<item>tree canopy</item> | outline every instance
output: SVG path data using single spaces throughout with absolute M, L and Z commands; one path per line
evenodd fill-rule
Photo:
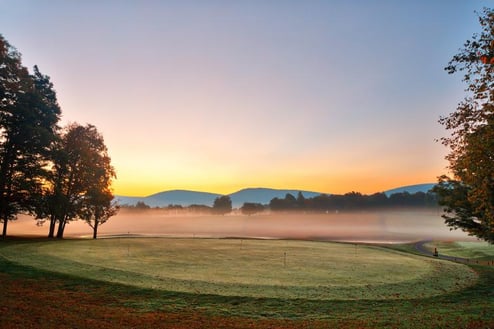
M 277 211 L 332 212 L 362 210 L 383 209 L 410 207 L 408 208 L 437 207 L 436 195 L 431 192 L 418 192 L 411 194 L 407 192 L 401 192 L 392 194 L 388 197 L 385 193 L 377 193 L 370 195 L 365 195 L 358 192 L 350 192 L 343 195 L 332 194 L 332 195 L 323 194 L 315 196 L 311 198 L 304 198 L 300 197 L 296 198 L 292 195 L 288 194 L 283 198 L 273 198 L 269 204 L 270 211 Z
M 116 176 L 102 136 L 93 125 L 88 124 L 84 126 L 74 123 L 66 127 L 53 149 L 53 163 L 50 178 L 48 182 L 49 189 L 46 194 L 46 203 L 48 207 L 44 208 L 45 213 L 39 212 L 38 217 L 50 217 L 50 227 L 49 236 L 53 237 L 56 223 L 58 223 L 57 237 L 62 239 L 66 223 L 79 218 L 84 220 L 95 230 L 93 235 L 96 239 L 98 227 L 116 213 L 116 206 L 112 203 L 113 195 L 110 189 L 111 181 Z
M 245 202 L 240 209 L 241 213 L 249 216 L 254 214 L 259 213 L 265 210 L 265 208 L 262 204 L 258 203 Z
M 439 183 L 435 189 L 439 197 L 439 203 L 445 207 L 446 214 L 443 216 L 447 225 L 455 229 L 461 229 L 472 235 L 494 244 L 494 9 L 485 8 L 478 15 L 481 31 L 473 35 L 453 57 L 445 69 L 450 74 L 461 73 L 466 84 L 466 96 L 458 105 L 455 111 L 438 121 L 452 134 L 441 142 L 451 150 L 446 158 L 449 162 L 450 176 L 444 175 L 440 177 Z
M 214 201 L 212 209 L 213 213 L 223 215 L 231 212 L 232 210 L 232 203 L 231 199 L 228 195 L 224 195 L 224 196 L 217 197 Z
M 61 114 L 53 84 L 48 76 L 41 73 L 35 65 L 32 74 L 22 65 L 20 53 L 0 34 L 0 220 L 3 224 L 2 237 L 7 236 L 7 223 L 21 213 L 35 214 L 38 219 L 50 218 L 49 237 L 54 235 L 55 224 L 59 223 L 57 236 L 62 238 L 66 222 L 77 218 L 85 220 L 93 229 L 96 238 L 97 228 L 116 212 L 116 206 L 112 203 L 113 197 L 110 186 L 115 174 L 102 137 L 93 125 L 81 126 L 73 123 L 62 131 L 58 125 Z
M 53 86 L 48 76 L 43 75 L 35 65 L 33 74 L 29 74 L 28 69 L 22 66 L 20 53 L 13 47 L 0 34 L 0 220 L 4 222 L 2 236 L 6 237 L 8 221 L 14 219 L 21 212 L 33 213 L 46 176 L 45 164 L 49 161 L 50 147 L 56 137 L 57 125 L 61 112 Z

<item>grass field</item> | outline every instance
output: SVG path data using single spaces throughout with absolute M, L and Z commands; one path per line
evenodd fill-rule
M 459 257 L 471 260 L 478 261 L 494 261 L 494 245 L 491 245 L 486 242 L 473 242 L 461 241 L 453 242 L 435 241 L 426 244 L 425 246 L 431 251 L 437 248 L 439 252 L 443 255 L 454 257 Z
M 285 240 L 192 239 L 133 238 L 126 239 L 72 240 L 16 245 L 0 250 L 3 257 L 21 264 L 72 275 L 80 275 L 87 278 L 148 288 L 170 291 L 231 296 L 321 300 L 423 298 L 442 294 L 446 291 L 454 291 L 475 283 L 477 276 L 468 266 L 408 254 L 380 247 L 350 244 Z
M 214 321 L 214 327 L 259 328 L 486 328 L 494 326 L 494 271 L 489 266 L 474 267 L 411 254 L 406 252 L 374 246 L 334 243 L 274 240 L 154 239 L 122 239 L 47 241 L 9 241 L 0 243 L 0 268 L 1 272 L 0 307 L 7 316 L 4 324 L 21 323 L 20 315 L 12 319 L 23 307 L 11 307 L 11 303 L 20 287 L 9 293 L 9 287 L 18 287 L 19 281 L 28 283 L 22 294 L 40 291 L 33 300 L 44 294 L 46 285 L 50 295 L 62 288 L 62 293 L 57 295 L 63 305 L 72 305 L 75 296 L 81 300 L 77 308 L 84 308 L 83 301 L 89 294 L 94 297 L 90 305 L 104 303 L 101 308 L 105 315 L 93 315 L 94 310 L 89 305 L 80 321 L 85 321 L 90 313 L 95 318 L 113 316 L 130 322 L 158 320 L 173 315 L 175 323 L 174 328 L 191 328 L 208 327 L 204 321 Z M 42 300 L 43 306 L 58 302 L 56 297 Z M 18 302 L 21 306 L 30 301 L 22 296 Z M 62 298 L 65 294 L 70 295 L 70 302 Z M 71 327 L 78 315 L 75 309 Z M 186 318 L 198 320 L 191 324 Z M 396 249 L 408 249 L 401 245 Z M 476 249 L 470 246 L 462 249 Z

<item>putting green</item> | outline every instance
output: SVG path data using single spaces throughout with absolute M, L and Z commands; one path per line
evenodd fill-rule
M 477 275 L 472 269 L 464 265 L 405 253 L 375 246 L 336 243 L 278 240 L 195 239 L 139 238 L 113 238 L 96 240 L 71 240 L 31 243 L 13 244 L 0 249 L 0 255 L 14 262 L 47 270 L 95 279 L 147 288 L 191 293 L 257 297 L 325 300 L 422 298 L 458 290 L 476 282 Z

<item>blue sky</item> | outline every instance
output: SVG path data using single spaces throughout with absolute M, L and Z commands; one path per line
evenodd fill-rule
M 448 76 L 443 68 L 460 47 L 479 28 L 475 12 L 491 2 L 450 0 L 422 1 L 225 1 L 54 1 L 0 0 L 0 33 L 23 54 L 23 63 L 30 68 L 36 63 L 54 82 L 63 113 L 63 122 L 93 123 L 103 135 L 118 175 L 114 188 L 118 195 L 146 195 L 169 189 L 183 189 L 227 193 L 246 187 L 294 188 L 331 193 L 354 191 L 372 193 L 403 185 L 431 182 L 446 171 L 445 148 L 435 141 L 446 133 L 436 120 L 452 111 L 464 96 L 461 76 Z

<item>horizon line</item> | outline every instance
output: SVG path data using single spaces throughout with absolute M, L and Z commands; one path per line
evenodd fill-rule
M 314 191 L 305 189 L 285 188 L 258 187 L 244 187 L 233 192 L 225 194 L 208 191 L 205 191 L 188 189 L 174 188 L 160 191 L 143 196 L 134 195 L 130 195 L 114 194 L 114 196 L 126 197 L 139 198 L 145 198 L 150 197 L 157 194 L 169 192 L 179 191 L 188 192 L 203 193 L 214 194 L 220 196 L 226 196 L 231 195 L 244 190 L 253 189 L 264 189 L 282 191 L 286 190 L 293 191 L 305 192 L 318 193 L 320 194 L 333 195 L 337 193 L 324 192 Z M 365 195 L 371 195 L 377 193 L 384 193 L 391 190 L 410 187 L 422 185 L 435 184 L 435 182 L 427 182 L 425 183 L 421 183 L 405 185 L 386 189 L 382 191 L 377 191 L 369 194 L 363 193 L 361 194 Z M 360 193 L 362 192 L 356 191 L 348 191 L 341 195 L 354 192 Z

